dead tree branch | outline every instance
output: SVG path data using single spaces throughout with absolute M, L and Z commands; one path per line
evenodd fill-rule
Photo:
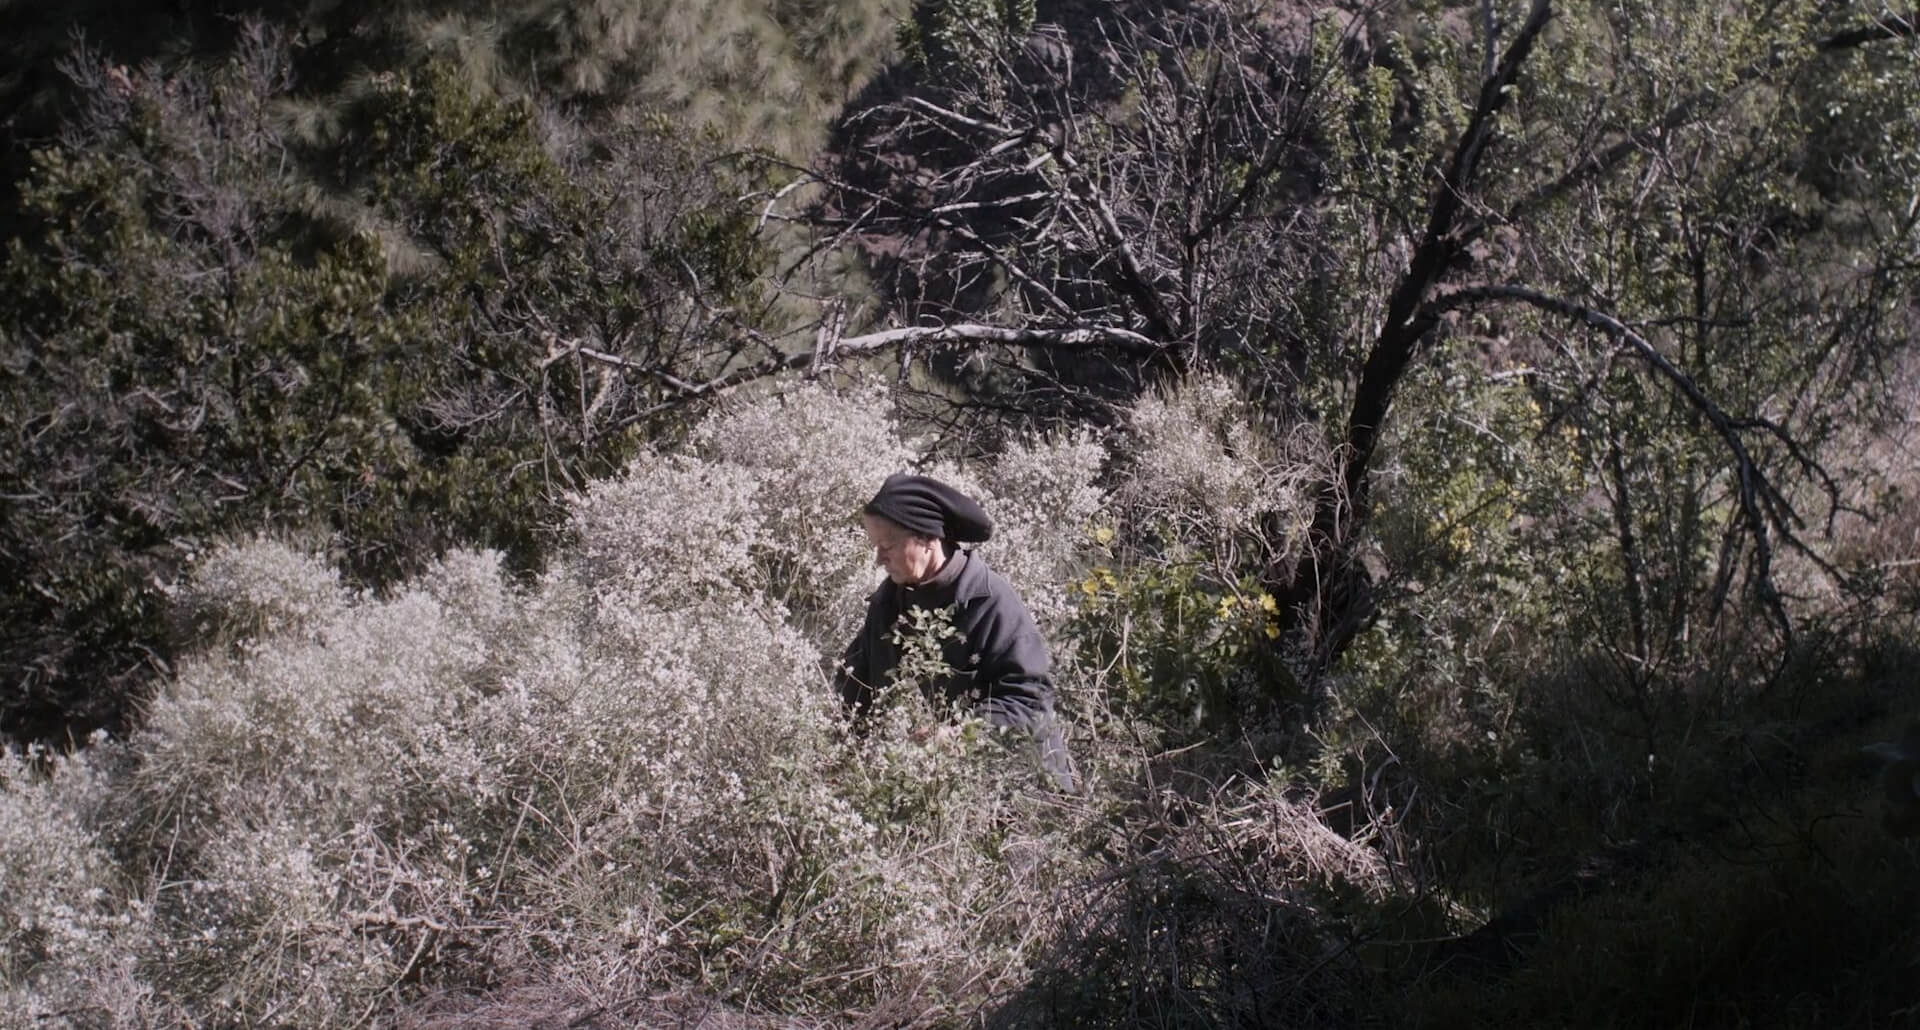
M 1118 327 L 1005 327 L 977 324 L 899 328 L 837 339 L 826 356 L 808 349 L 768 358 L 697 381 L 662 366 L 640 362 L 581 344 L 562 353 L 653 379 L 665 389 L 661 401 L 628 415 L 620 424 L 629 425 L 683 404 L 710 398 L 746 384 L 785 373 L 810 371 L 814 375 L 846 358 L 868 356 L 895 349 L 909 352 L 915 347 L 954 346 L 967 348 L 993 345 L 1114 351 L 1150 356 L 1165 352 L 1167 346 L 1143 335 Z

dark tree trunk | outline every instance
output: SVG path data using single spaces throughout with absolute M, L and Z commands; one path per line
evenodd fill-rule
M 1286 621 L 1278 643 L 1309 689 L 1309 702 L 1317 698 L 1324 675 L 1372 615 L 1371 579 L 1353 549 L 1368 516 L 1368 484 L 1376 447 L 1398 385 L 1439 317 L 1425 302 L 1462 255 L 1474 235 L 1459 224 L 1495 120 L 1538 36 L 1551 16 L 1549 0 L 1535 0 L 1525 21 L 1492 74 L 1483 83 L 1476 107 L 1434 192 L 1424 233 L 1408 268 L 1389 298 L 1385 322 L 1366 359 L 1335 465 L 1319 489 L 1305 557 L 1290 566 L 1268 570 L 1268 587 L 1282 603 Z

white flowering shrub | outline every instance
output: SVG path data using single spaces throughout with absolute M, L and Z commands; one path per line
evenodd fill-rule
M 482 775 L 477 743 L 455 732 L 494 647 L 511 644 L 510 635 L 467 611 L 445 605 L 428 590 L 413 587 L 391 598 L 349 606 L 309 638 L 285 638 L 237 657 L 215 655 L 185 662 L 169 694 L 153 706 L 142 740 L 142 781 L 157 809 L 220 819 L 230 801 L 243 807 L 258 804 L 267 791 L 274 805 L 289 806 L 329 825 L 349 823 L 362 813 L 405 804 L 415 789 L 450 780 L 464 783 Z
M 1276 643 L 1283 635 L 1282 602 L 1264 587 L 1267 574 L 1298 559 L 1309 534 L 1317 486 L 1330 471 L 1328 447 L 1309 426 L 1279 435 L 1258 419 L 1228 381 L 1202 375 L 1136 401 L 1114 435 L 1115 487 L 1086 548 L 1066 636 L 1078 645 L 1078 663 L 1099 673 L 1103 695 L 1120 710 L 1172 735 L 1167 744 L 1214 737 L 1259 721 L 1292 676 Z
M 202 840 L 198 854 L 180 857 L 155 912 L 155 933 L 145 957 L 151 967 L 163 970 L 163 988 L 201 1018 L 240 1025 L 329 1024 L 352 1018 L 353 1007 L 392 985 L 401 968 L 398 942 L 361 933 L 351 913 L 368 889 L 344 836 L 308 822 L 298 809 L 263 808 L 232 814 Z
M 336 570 L 322 560 L 273 538 L 258 537 L 246 540 L 221 542 L 200 558 L 179 608 L 191 639 L 240 641 L 252 638 L 302 633 L 330 621 L 349 600 Z
M 683 455 L 660 455 L 649 452 L 637 459 L 623 476 L 597 485 L 576 500 L 570 525 L 579 550 L 569 569 L 589 590 L 618 592 L 667 604 L 700 602 L 737 593 L 748 587 L 756 525 L 753 499 L 758 486 L 751 470 Z
M 129 893 L 127 881 L 102 842 L 101 833 L 117 816 L 112 771 L 120 756 L 104 743 L 93 754 L 70 758 L 44 758 L 45 769 L 15 753 L 0 753 L 0 1027 L 29 1027 L 37 1013 L 68 1011 L 85 1013 L 97 1024 L 131 1024 L 141 1000 L 133 966 L 147 930 L 148 909 Z
M 1325 443 L 1303 436 L 1276 440 L 1252 421 L 1250 408 L 1227 379 L 1200 375 L 1159 394 L 1143 397 L 1129 411 L 1122 444 L 1125 486 L 1118 492 L 1121 503 L 1139 519 L 1157 521 L 1180 538 L 1211 547 L 1223 545 L 1237 534 L 1256 533 L 1255 516 L 1290 513 L 1295 536 L 1302 535 L 1310 519 L 1315 465 L 1324 458 Z
M 767 595 L 785 604 L 797 622 L 826 640 L 845 639 L 857 625 L 874 582 L 871 557 L 856 515 L 887 475 L 907 467 L 914 455 L 900 440 L 891 417 L 892 404 L 882 391 L 868 389 L 842 395 L 809 385 L 708 418 L 692 432 L 694 451 L 711 461 L 750 472 L 759 486 L 752 499 L 761 534 L 754 555 Z
M 512 583 L 492 553 L 459 552 L 385 595 L 348 593 L 321 562 L 269 538 L 225 544 L 208 556 L 183 594 L 204 648 L 183 660 L 133 740 L 37 771 L 19 757 L 0 767 L 0 989 L 26 1023 L 83 1008 L 98 1025 L 358 1026 L 436 988 L 535 983 L 680 990 L 822 1017 L 869 1010 L 901 1023 L 945 1019 L 1023 980 L 1057 926 L 1056 892 L 1092 874 L 1087 839 L 1112 832 L 1113 799 L 1062 799 L 1034 764 L 1032 743 L 971 720 L 943 724 L 906 682 L 864 735 L 851 732 L 831 684 L 832 668 L 878 577 L 856 513 L 888 473 L 918 467 L 980 497 L 998 526 L 982 553 L 1014 582 L 1054 642 L 1063 694 L 1080 689 L 1078 626 L 1096 609 L 1077 587 L 1112 515 L 1097 476 L 1111 456 L 1088 434 L 1016 445 L 982 467 L 929 461 L 900 442 L 884 397 L 809 387 L 725 410 L 692 430 L 684 450 L 651 452 L 574 498 L 567 542 L 536 582 Z M 1076 737 L 1098 789 L 1122 789 L 1138 753 L 1100 749 Z
M 1108 452 L 1087 432 L 1058 439 L 1010 445 L 980 476 L 979 488 L 997 524 L 994 538 L 981 551 L 1016 588 L 1042 628 L 1050 636 L 1059 633 L 1072 613 L 1072 598 L 1066 586 L 1077 578 L 1095 523 L 1107 504 L 1106 493 L 1095 485 Z

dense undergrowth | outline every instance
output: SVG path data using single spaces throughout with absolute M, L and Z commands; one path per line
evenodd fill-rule
M 965 722 L 916 744 L 914 705 L 898 703 L 868 739 L 848 735 L 825 677 L 874 577 L 852 513 L 883 474 L 919 459 L 890 422 L 885 394 L 802 389 L 736 407 L 573 499 L 566 545 L 537 581 L 514 581 L 491 553 L 460 552 L 379 596 L 348 589 L 325 563 L 269 538 L 240 539 L 207 555 L 178 599 L 179 632 L 198 644 L 127 740 L 99 740 L 75 756 L 11 755 L 0 790 L 7 1026 L 455 1026 L 565 1018 L 610 1027 L 703 1005 L 741 1018 L 920 1026 L 983 1018 L 997 1025 L 1889 1025 L 1915 1005 L 1914 850 L 1882 834 L 1869 804 L 1872 769 L 1850 755 L 1911 705 L 1909 621 L 1804 638 L 1793 665 L 1769 679 L 1736 655 L 1659 685 L 1661 711 L 1643 719 L 1608 668 L 1553 637 L 1462 682 L 1480 701 L 1406 689 L 1386 663 L 1342 678 L 1333 716 L 1301 728 L 1241 656 L 1267 630 L 1270 602 L 1187 549 L 1245 531 L 1230 508 L 1182 501 L 1235 496 L 1224 476 L 1248 476 L 1212 429 L 1230 390 L 1205 383 L 1140 405 L 1123 434 L 1017 445 L 987 464 L 931 467 L 981 496 L 1001 525 L 985 552 L 1022 590 L 1051 639 L 1085 794 L 1048 791 L 1025 744 Z M 1278 498 L 1289 480 L 1279 463 L 1242 488 Z
M 179 5 L 77 40 L 48 12 L 0 47 L 33 69 L 0 83 L 12 178 L 0 296 L 0 730 L 58 744 L 0 753 L 0 1027 L 1008 1026 L 1885 1027 L 1920 1024 L 1920 850 L 1882 825 L 1874 744 L 1920 715 L 1920 467 L 1914 435 L 1917 109 L 1898 100 L 1920 69 L 1912 25 L 1867 5 L 1347 5 L 817 1 L 696 5 L 410 0 L 399 4 Z M 980 497 L 999 525 L 982 553 L 1017 586 L 1047 637 L 1084 792 L 1052 791 L 1025 742 L 965 721 L 918 740 L 924 711 L 898 698 L 865 738 L 850 735 L 829 679 L 877 575 L 854 513 L 886 474 L 926 470 Z

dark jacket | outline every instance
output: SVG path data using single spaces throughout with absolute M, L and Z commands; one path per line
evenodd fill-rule
M 1007 580 L 970 552 L 958 550 L 930 582 L 909 588 L 887 580 L 870 596 L 864 624 L 850 644 L 838 684 L 842 697 L 857 714 L 864 714 L 872 704 L 874 690 L 889 682 L 902 656 L 893 638 L 902 616 L 912 607 L 936 611 L 951 607 L 956 634 L 942 643 L 943 657 L 953 673 L 944 684 L 924 684 L 921 689 L 930 701 L 969 708 L 994 725 L 1037 732 L 1050 723 L 1054 693 L 1049 674 L 1049 653 L 1033 619 Z

